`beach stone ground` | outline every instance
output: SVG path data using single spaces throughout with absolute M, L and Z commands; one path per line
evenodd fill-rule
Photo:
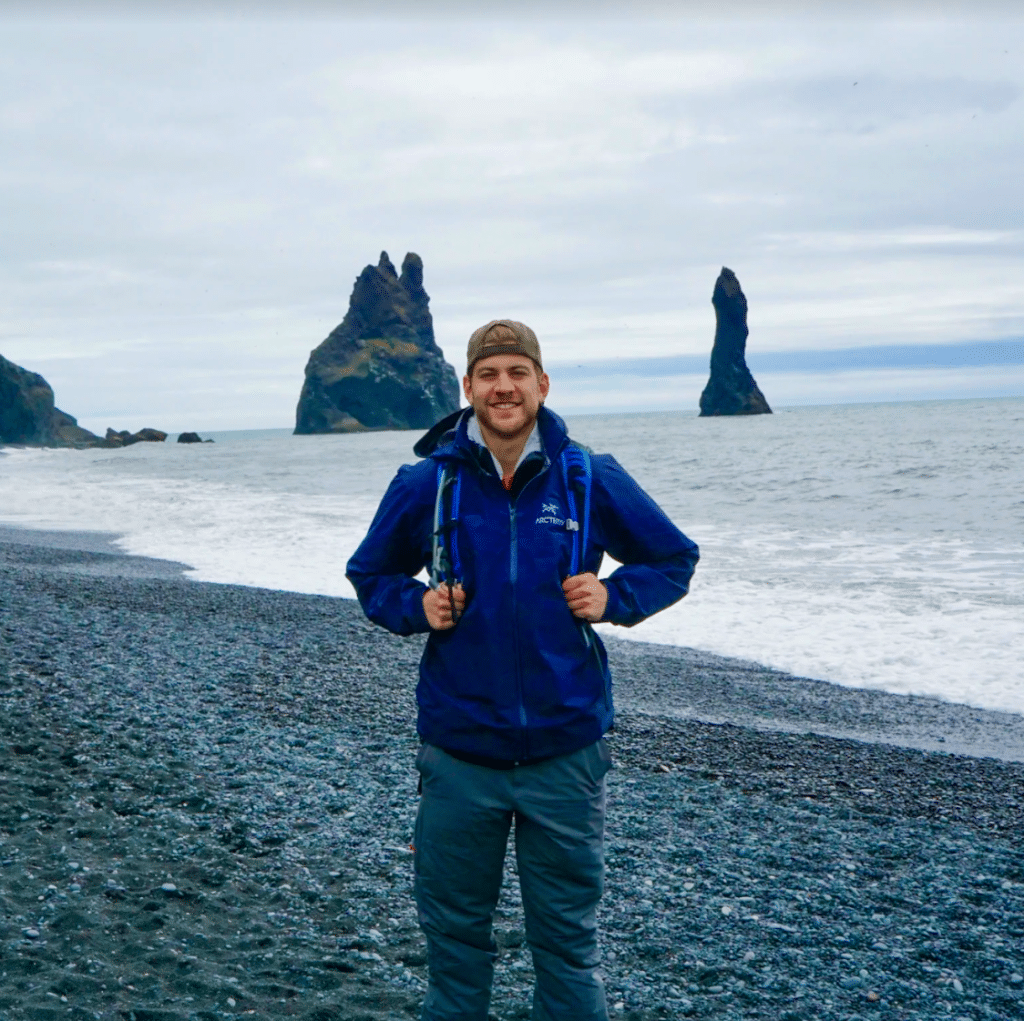
M 425 954 L 411 898 L 411 833 L 417 805 L 413 681 L 422 639 L 397 639 L 368 624 L 351 601 L 189 582 L 167 567 L 107 553 L 0 542 L 0 1020 L 78 1018 L 195 1021 L 217 1018 L 396 1019 L 417 1016 L 425 984 Z M 601 914 L 609 1004 L 615 1018 L 914 1019 L 1018 1019 L 1024 1015 L 1024 764 L 830 736 L 659 715 L 646 683 L 681 703 L 719 699 L 729 661 L 612 645 L 624 709 L 610 738 L 617 767 L 609 775 L 608 878 Z M 491 1014 L 502 1021 L 528 1018 L 532 972 L 511 856 L 496 925 L 499 961 Z M 786 693 L 787 677 L 736 663 L 731 686 Z

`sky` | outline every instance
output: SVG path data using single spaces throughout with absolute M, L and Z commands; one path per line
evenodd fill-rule
M 538 332 L 553 385 L 549 404 L 562 413 L 696 408 L 715 331 L 710 295 L 722 265 L 734 269 L 749 300 L 748 364 L 772 406 L 1024 394 L 1024 11 L 997 4 L 618 5 L 462 4 L 389 6 L 348 4 L 148 4 L 142 18 L 127 4 L 0 4 L 0 354 L 47 377 L 61 406 L 88 428 L 233 429 L 291 427 L 308 353 L 342 320 L 356 275 L 385 249 L 397 265 L 409 250 L 422 256 L 437 340 L 461 377 L 469 332 L 492 317 L 520 318 Z

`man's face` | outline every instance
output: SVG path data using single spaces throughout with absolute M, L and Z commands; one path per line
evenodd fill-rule
M 540 373 L 532 360 L 524 355 L 502 354 L 481 358 L 474 364 L 471 376 L 465 376 L 463 380 L 464 393 L 484 431 L 489 431 L 505 439 L 513 439 L 532 430 L 539 408 L 548 394 L 549 380 L 546 373 Z

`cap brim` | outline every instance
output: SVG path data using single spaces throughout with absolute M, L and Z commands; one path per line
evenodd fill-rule
M 504 344 L 502 345 L 490 345 L 483 349 L 473 358 L 468 367 L 471 369 L 477 362 L 485 358 L 496 355 L 518 354 L 528 358 L 542 368 L 541 363 L 531 354 L 519 344 Z

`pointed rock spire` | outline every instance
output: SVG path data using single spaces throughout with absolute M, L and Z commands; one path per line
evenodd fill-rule
M 427 428 L 459 407 L 459 388 L 455 372 L 435 342 L 427 292 L 422 286 L 423 272 L 422 259 L 412 252 L 405 255 L 400 278 L 386 251 L 382 252 L 377 266 L 367 265 L 356 279 L 347 313 L 341 324 L 311 353 L 297 409 L 295 433 L 302 434 L 384 429 Z
M 700 416 L 771 414 L 771 410 L 748 368 L 745 359 L 745 348 L 749 332 L 747 324 L 747 302 L 736 276 L 730 268 L 723 267 L 715 285 L 712 300 L 716 315 L 716 329 L 711 359 L 710 378 L 700 398 Z

